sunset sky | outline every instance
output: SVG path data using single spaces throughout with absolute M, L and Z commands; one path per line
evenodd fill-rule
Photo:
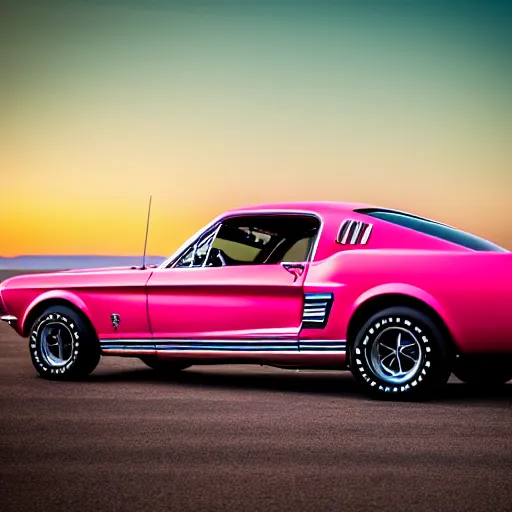
M 408 210 L 459 226 L 512 248 L 512 2 L 484 1 L 300 1 L 251 2 L 182 0 L 57 1 L 1 2 L 0 15 L 0 257 L 27 254 L 138 254 L 142 250 L 148 195 L 153 193 L 153 212 L 148 253 L 166 256 L 219 212 L 242 205 L 278 201 L 313 200 L 361 201 Z

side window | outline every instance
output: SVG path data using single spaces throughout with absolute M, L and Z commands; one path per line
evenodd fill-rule
M 226 219 L 207 233 L 203 235 L 185 250 L 173 266 L 181 268 L 188 267 L 209 267 L 247 265 L 260 265 L 277 264 L 283 261 L 291 261 L 302 262 L 309 260 L 312 246 L 317 237 L 320 226 L 320 219 L 312 214 L 307 215 L 293 214 L 268 214 L 252 216 L 243 215 Z
M 273 238 L 271 234 L 262 232 L 256 229 L 247 227 L 235 227 L 223 224 L 217 233 L 213 242 L 210 256 L 207 263 L 210 266 L 252 264 L 256 262 L 258 257 Z

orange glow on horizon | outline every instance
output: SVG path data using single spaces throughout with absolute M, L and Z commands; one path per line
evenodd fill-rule
M 1 51 L 7 79 L 0 86 L 0 221 L 0 257 L 29 254 L 134 255 L 142 252 L 148 195 L 153 193 L 153 208 L 147 254 L 166 256 L 217 214 L 238 206 L 270 202 L 324 200 L 363 202 L 406 210 L 454 225 L 512 249 L 510 192 L 512 188 L 512 75 L 507 75 L 501 58 L 510 58 L 507 51 L 493 53 L 485 40 L 444 18 L 434 40 L 426 17 L 413 20 L 389 17 L 385 23 L 371 12 L 358 16 L 325 16 L 323 12 L 291 10 L 285 22 L 269 8 L 258 17 L 242 10 L 197 12 L 167 7 L 113 7 L 72 3 L 65 10 L 42 2 L 27 10 L 13 6 Z

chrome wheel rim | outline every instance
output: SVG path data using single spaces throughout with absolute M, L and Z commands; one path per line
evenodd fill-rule
M 405 328 L 399 327 L 390 327 L 380 332 L 367 354 L 367 361 L 375 375 L 387 383 L 392 384 L 401 384 L 409 380 L 416 375 L 421 365 L 423 358 L 423 349 L 418 339 L 413 332 Z
M 64 366 L 71 361 L 73 355 L 74 345 L 74 340 L 72 332 L 65 324 L 58 322 L 51 322 L 44 327 L 41 333 L 41 340 L 40 345 L 41 351 L 41 355 L 46 364 L 51 367 L 59 367 Z

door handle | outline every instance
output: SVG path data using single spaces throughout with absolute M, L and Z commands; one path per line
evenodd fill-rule
M 294 276 L 294 282 L 302 275 L 305 269 L 305 266 L 301 263 L 295 263 L 281 262 L 282 267 Z

